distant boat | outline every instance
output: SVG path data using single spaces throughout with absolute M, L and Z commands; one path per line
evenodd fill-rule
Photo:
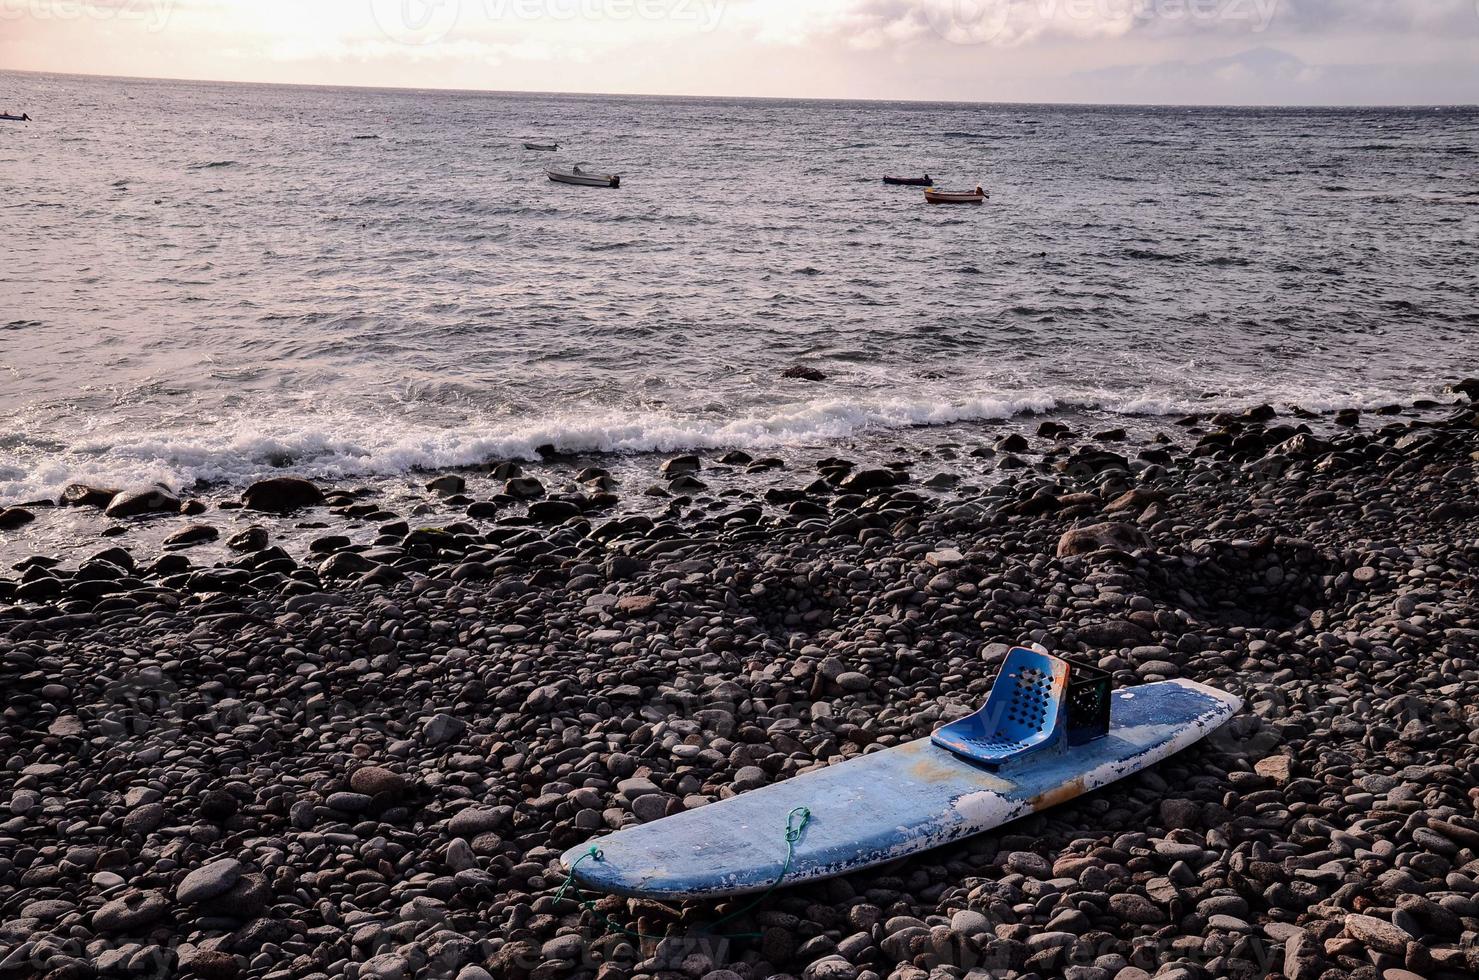
M 924 195 L 927 202 L 933 204 L 982 204 L 988 195 L 979 185 L 974 191 L 943 191 L 930 187 L 925 189 Z
M 594 186 L 616 188 L 620 186 L 620 177 L 616 175 L 610 175 L 590 173 L 582 169 L 582 164 L 576 164 L 568 171 L 549 169 L 545 171 L 551 181 L 584 186 Z
M 891 185 L 912 186 L 927 187 L 932 186 L 933 180 L 926 174 L 923 178 L 918 178 L 891 176 L 884 176 L 882 179 L 884 184 Z
M 559 149 L 558 144 L 553 142 L 548 143 L 527 141 L 523 143 L 523 147 L 528 150 L 543 151 L 555 151 Z
M 30 115 L 23 113 L 20 115 L 16 115 L 8 113 L 0 114 L 0 121 L 8 121 L 27 122 L 32 121 Z

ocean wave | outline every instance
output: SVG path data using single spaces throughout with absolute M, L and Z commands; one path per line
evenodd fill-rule
M 1093 390 L 1025 393 L 961 399 L 821 397 L 738 418 L 658 413 L 561 414 L 525 422 L 437 428 L 330 413 L 267 420 L 245 415 L 193 428 L 129 435 L 99 430 L 43 453 L 34 442 L 19 448 L 0 445 L 0 502 L 52 497 L 70 481 L 119 486 L 155 482 L 178 488 L 202 484 L 242 485 L 261 477 L 288 472 L 328 480 L 375 477 L 472 466 L 503 459 L 538 460 L 549 446 L 561 454 L 602 454 L 821 447 L 873 433 L 997 420 L 1055 412 L 1157 417 L 1242 409 L 1253 402 L 1245 398 L 1188 399 L 1165 394 L 1118 395 Z M 1324 412 L 1389 404 L 1399 396 L 1389 393 L 1367 396 L 1303 394 L 1298 403 L 1307 410 Z
M 1053 410 L 1076 430 L 1168 428 L 1152 416 L 1237 409 L 1260 402 L 1317 408 L 1400 402 L 1472 373 L 1474 246 L 1460 233 L 1477 203 L 1470 156 L 1445 155 L 1476 144 L 1474 111 L 1274 114 L 1241 111 L 988 107 L 515 96 L 151 84 L 136 113 L 115 113 L 107 81 L 50 81 L 76 111 L 78 166 L 56 170 L 41 129 L 0 153 L 37 200 L 0 207 L 9 238 L 27 243 L 8 270 L 12 311 L 0 317 L 0 502 L 46 495 L 70 479 L 241 482 L 275 470 L 358 479 L 530 454 L 542 443 L 587 453 L 754 446 L 788 458 L 848 452 L 883 461 L 895 445 L 991 439 L 977 419 Z M 561 135 L 592 157 L 620 158 L 632 177 L 618 194 L 557 191 L 490 119 Z M 870 190 L 881 171 L 927 165 L 933 173 L 988 177 L 1001 190 L 992 209 L 941 211 Z M 1380 226 L 1380 250 L 1331 239 L 1331 229 Z M 792 363 L 816 363 L 830 380 L 802 385 L 777 376 Z M 301 125 L 242 144 L 275 111 Z M 1402 143 L 1408 151 L 1351 156 L 1355 143 Z M 1005 140 L 1006 151 L 981 160 L 982 143 Z M 368 163 L 394 157 L 394 182 Z
M 115 485 L 157 482 L 181 488 L 197 482 L 239 484 L 281 470 L 330 479 L 471 466 L 502 459 L 537 460 L 543 446 L 568 454 L 666 452 L 740 447 L 761 448 L 830 443 L 872 428 L 896 428 L 971 420 L 1008 418 L 1018 413 L 1049 410 L 1057 403 L 1048 395 L 1011 399 L 981 398 L 961 402 L 890 400 L 868 402 L 826 398 L 739 419 L 684 417 L 657 413 L 566 415 L 489 427 L 419 428 L 399 420 L 376 422 L 360 418 L 308 418 L 265 421 L 243 417 L 196 429 L 128 435 L 94 434 L 78 440 L 61 452 L 28 460 L 0 451 L 0 472 L 26 474 L 0 483 L 0 499 L 34 498 L 55 493 L 69 481 L 96 481 Z

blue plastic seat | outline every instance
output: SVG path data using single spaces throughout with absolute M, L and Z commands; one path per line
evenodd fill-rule
M 985 705 L 974 714 L 946 725 L 933 734 L 933 742 L 962 757 L 990 766 L 996 766 L 1056 743 L 1062 727 L 1070 665 L 1062 659 L 1022 648 L 1015 648 L 1007 655 Z

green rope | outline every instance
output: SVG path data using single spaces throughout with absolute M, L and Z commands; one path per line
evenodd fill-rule
M 574 900 L 594 916 L 609 931 L 619 932 L 633 937 L 639 940 L 660 940 L 665 937 L 648 936 L 627 928 L 609 919 L 596 908 L 596 900 L 586 897 Z M 567 890 L 573 885 L 575 879 L 574 871 L 586 859 L 602 860 L 603 852 L 594 845 L 572 864 L 565 880 L 553 900 L 556 905 L 562 900 Z
M 751 911 L 768 898 L 782 883 L 790 871 L 794 858 L 796 844 L 802 836 L 811 819 L 811 811 L 804 805 L 792 810 L 788 817 L 785 838 L 787 845 L 787 855 L 780 874 L 770 886 L 749 904 L 722 917 L 707 927 L 709 931 L 719 925 L 739 917 Z
M 561 901 L 565 893 L 572 885 L 574 881 L 574 871 L 582 862 L 588 859 L 594 859 L 598 861 L 603 858 L 603 852 L 597 847 L 593 845 L 590 849 L 572 864 L 566 879 L 552 900 L 557 904 Z
M 793 809 L 788 816 L 785 837 L 787 853 L 781 872 L 767 888 L 748 904 L 723 916 L 697 931 L 708 934 L 718 926 L 747 914 L 764 902 L 780 887 L 789 874 L 794 861 L 796 844 L 800 841 L 813 815 L 805 805 Z M 583 896 L 571 899 L 591 913 L 607 930 L 621 933 L 642 940 L 660 941 L 669 937 L 645 935 L 614 922 L 596 908 L 596 901 L 585 894 L 575 883 L 575 873 L 580 864 L 588 859 L 600 862 L 605 857 L 599 847 L 593 845 L 571 865 L 566 878 L 552 900 L 557 905 L 572 887 Z M 760 933 L 743 933 L 720 937 L 729 939 L 760 938 Z

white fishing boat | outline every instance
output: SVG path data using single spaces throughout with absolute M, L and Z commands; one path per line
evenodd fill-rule
M 523 146 L 526 150 L 541 151 L 556 151 L 559 147 L 558 143 L 550 142 L 524 141 Z
M 545 171 L 548 177 L 552 181 L 583 186 L 592 186 L 616 188 L 620 186 L 620 179 L 619 175 L 600 174 L 589 172 L 583 169 L 584 164 L 575 164 L 569 170 L 549 169 Z
M 973 190 L 940 190 L 930 186 L 924 190 L 924 196 L 926 201 L 931 204 L 982 204 L 988 195 L 980 185 Z

